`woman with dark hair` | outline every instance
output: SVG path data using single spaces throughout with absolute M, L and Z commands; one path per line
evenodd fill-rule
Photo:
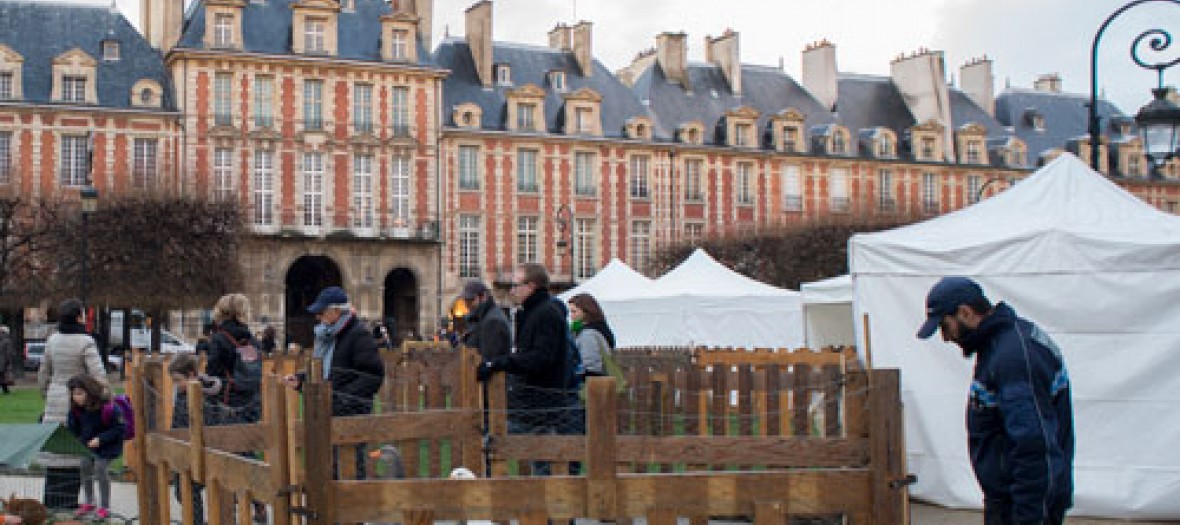
M 41 393 L 46 402 L 42 419 L 44 423 L 67 423 L 70 406 L 71 393 L 68 384 L 70 378 L 80 374 L 89 375 L 105 388 L 109 388 L 107 377 L 95 340 L 86 332 L 84 306 L 79 299 L 67 299 L 59 305 L 57 311 L 59 321 L 57 332 L 47 339 L 42 362 L 38 374 L 38 381 Z M 42 452 L 37 461 L 47 467 L 45 498 L 44 503 L 51 509 L 76 508 L 81 481 L 81 463 L 78 456 Z
M 604 367 L 604 355 L 609 355 L 615 347 L 615 338 L 605 319 L 601 307 L 591 294 L 581 293 L 569 299 L 569 310 L 571 321 L 571 330 L 576 337 L 576 341 L 587 376 L 598 376 L 607 375 L 608 371 Z

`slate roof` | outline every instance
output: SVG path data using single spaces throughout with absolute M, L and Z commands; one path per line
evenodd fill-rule
M 0 43 L 22 55 L 22 103 L 50 104 L 59 103 L 51 100 L 53 77 L 52 61 L 59 55 L 74 48 L 79 48 L 97 61 L 97 105 L 109 108 L 131 108 L 132 86 L 141 79 L 153 79 L 164 89 L 163 110 L 176 111 L 170 79 L 159 55 L 121 13 L 106 6 L 69 4 L 56 2 L 0 0 Z M 119 40 L 120 59 L 115 61 L 103 60 L 101 42 L 109 39 Z
M 291 54 L 293 21 L 291 5 L 298 0 L 266 0 L 261 2 L 247 1 L 242 9 L 242 26 L 243 42 L 242 51 L 267 54 Z M 385 0 L 354 0 L 354 10 L 348 11 L 342 10 L 337 13 L 337 54 L 331 58 L 372 61 L 380 61 L 381 16 L 392 12 L 390 5 Z M 189 6 L 183 31 L 177 47 L 193 49 L 206 49 L 203 41 L 206 25 L 204 0 L 196 0 Z M 417 65 L 434 65 L 429 52 L 421 40 L 423 35 L 419 34 Z
M 527 84 L 533 84 L 547 91 L 544 106 L 546 132 L 561 133 L 564 101 L 563 95 L 588 87 L 602 96 L 600 111 L 603 137 L 621 138 L 627 121 L 638 116 L 648 116 L 647 112 L 627 87 L 623 84 L 600 61 L 594 60 L 592 76 L 583 76 L 573 53 L 544 47 L 513 43 L 493 43 L 493 64 L 506 64 L 510 67 L 512 86 L 494 84 L 491 89 L 485 89 L 479 80 L 468 44 L 464 38 L 449 38 L 441 42 L 434 55 L 438 65 L 452 71 L 443 83 L 444 109 L 444 126 L 456 126 L 451 109 L 463 103 L 473 103 L 479 106 L 482 112 L 481 128 L 487 130 L 505 130 L 507 106 L 507 92 Z M 565 71 L 566 93 L 558 92 L 549 84 L 548 73 L 555 70 Z
M 1008 88 L 997 97 L 996 106 L 997 120 L 1028 145 L 1029 160 L 1033 163 L 1045 152 L 1057 148 L 1065 148 L 1069 140 L 1088 134 L 1088 96 L 1067 93 L 1038 91 L 1026 89 Z M 1098 109 L 1102 133 L 1110 137 L 1110 117 L 1126 117 L 1117 107 L 1107 101 L 1099 99 Z M 1044 131 L 1037 131 L 1024 116 L 1030 108 L 1044 116 Z
M 725 145 L 723 137 L 718 134 L 717 126 L 726 111 L 742 106 L 750 106 L 760 112 L 757 122 L 758 135 L 762 137 L 770 117 L 792 106 L 805 116 L 804 130 L 835 122 L 834 116 L 817 100 L 789 76 L 777 68 L 742 64 L 742 96 L 734 96 L 720 67 L 710 64 L 692 63 L 687 66 L 689 89 L 667 80 L 660 65 L 656 63 L 642 73 L 632 89 L 636 97 L 648 103 L 658 130 L 654 138 L 672 141 L 676 129 L 683 124 L 696 120 L 705 125 L 704 145 Z
M 903 146 L 908 129 L 915 124 L 915 120 L 900 93 L 889 77 L 883 76 L 842 73 L 837 78 L 838 95 L 836 109 L 837 119 L 857 140 L 861 155 L 866 154 L 860 142 L 868 138 L 875 128 L 882 127 L 890 129 L 900 139 L 899 148 Z M 899 156 L 904 156 L 904 152 L 898 151 Z
M 987 129 L 987 138 L 1001 138 L 1011 135 L 998 120 L 989 114 L 972 100 L 962 91 L 953 87 L 948 87 L 948 95 L 951 106 L 952 121 L 955 131 L 971 122 L 983 126 Z

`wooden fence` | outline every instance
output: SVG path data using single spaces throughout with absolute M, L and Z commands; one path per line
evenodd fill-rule
M 591 378 L 585 393 L 585 435 L 510 435 L 503 373 L 489 383 L 486 409 L 474 371 L 479 358 L 474 352 L 418 343 L 385 354 L 386 376 L 374 415 L 332 418 L 330 386 L 314 370 L 300 395 L 282 386 L 281 375 L 319 365 L 303 356 L 282 356 L 269 361 L 263 387 L 263 420 L 249 425 L 208 426 L 193 416 L 190 429 L 169 430 L 172 387 L 163 358 L 136 357 L 128 385 L 140 421 L 154 421 L 130 446 L 129 462 L 139 475 L 141 523 L 169 523 L 169 479 L 178 474 L 185 500 L 179 521 L 190 522 L 189 483 L 207 486 L 210 524 L 249 523 L 251 499 L 269 504 L 276 524 L 383 522 L 427 524 L 435 520 L 518 520 L 523 525 L 580 517 L 620 521 L 643 516 L 656 525 L 672 525 L 679 516 L 700 523 L 712 516 L 746 516 L 758 523 L 786 523 L 787 518 L 842 515 L 851 523 L 900 525 L 908 522 L 898 374 L 893 370 L 862 370 L 852 350 L 732 351 L 628 349 L 617 354 L 628 380 L 623 390 L 610 378 Z M 381 480 L 384 465 L 370 458 L 367 479 L 358 481 L 351 448 L 373 448 L 395 444 L 406 463 L 407 480 Z M 482 474 L 485 450 L 491 457 L 492 477 L 473 480 L 444 479 L 458 465 Z M 527 475 L 531 461 L 551 462 L 554 476 Z M 190 414 L 201 414 L 199 387 L 187 384 Z M 246 451 L 263 451 L 261 460 L 241 456 Z M 570 463 L 581 463 L 582 473 L 569 474 Z M 338 474 L 333 472 L 334 453 L 340 458 Z

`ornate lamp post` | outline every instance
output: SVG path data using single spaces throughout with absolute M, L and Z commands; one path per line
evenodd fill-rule
M 1177 150 L 1177 128 L 1180 124 L 1180 108 L 1166 100 L 1163 85 L 1163 72 L 1180 62 L 1180 58 L 1170 61 L 1151 63 L 1144 61 L 1139 55 L 1140 46 L 1145 40 L 1154 52 L 1162 52 L 1171 45 L 1172 37 L 1168 32 L 1161 29 L 1150 29 L 1137 36 L 1132 42 L 1130 49 L 1131 58 L 1139 67 L 1156 71 L 1159 79 L 1154 100 L 1140 110 L 1136 117 L 1136 123 L 1140 127 L 1146 152 L 1152 162 L 1161 162 L 1175 155 Z M 1097 105 L 1098 82 L 1097 77 L 1098 46 L 1105 31 L 1112 21 L 1128 10 L 1141 4 L 1153 2 L 1165 2 L 1180 7 L 1180 0 L 1137 0 L 1128 3 L 1111 14 L 1100 27 L 1093 40 L 1091 54 L 1091 85 L 1089 105 L 1090 164 L 1093 169 L 1099 170 L 1099 158 L 1100 122 Z
M 89 308 L 87 301 L 88 283 L 88 228 L 89 216 L 97 210 L 98 190 L 92 186 L 88 185 L 80 189 L 81 213 L 81 249 L 82 253 L 80 273 L 80 299 L 85 306 Z
M 576 282 L 575 269 L 576 263 L 573 252 L 573 245 L 572 241 L 573 227 L 572 212 L 571 208 L 564 204 L 560 205 L 555 214 L 554 219 L 557 231 L 557 238 L 556 245 L 559 250 L 561 256 L 564 256 L 568 245 L 568 252 L 570 255 L 570 283 Z M 559 268 L 561 264 L 559 259 Z

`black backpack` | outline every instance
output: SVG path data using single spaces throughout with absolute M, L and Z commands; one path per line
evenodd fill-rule
M 223 389 L 224 395 L 223 401 L 228 402 L 230 391 L 248 394 L 252 396 L 256 395 L 260 390 L 262 375 L 262 358 L 260 350 L 251 339 L 239 340 L 235 338 L 226 330 L 219 330 L 234 347 L 235 357 L 233 369 L 229 375 L 228 385 Z

